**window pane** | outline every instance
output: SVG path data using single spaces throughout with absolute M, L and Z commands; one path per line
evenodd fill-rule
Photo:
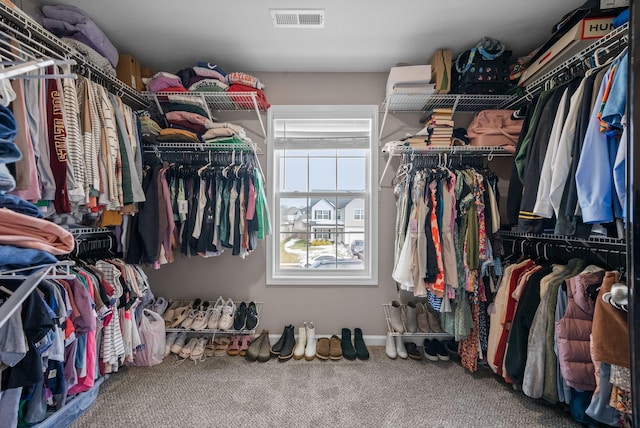
M 280 190 L 292 192 L 295 191 L 307 191 L 307 158 L 289 158 L 285 157 L 281 163 L 280 176 Z
M 309 191 L 335 191 L 336 187 L 336 162 L 335 158 L 309 158 Z
M 309 251 L 308 234 L 292 233 L 280 233 L 280 261 L 279 265 L 280 269 L 300 269 L 301 267 L 305 267 Z
M 338 185 L 337 187 L 339 191 L 365 191 L 365 158 L 340 158 L 337 160 L 338 170 Z
M 287 232 L 308 234 L 309 230 L 309 219 L 308 217 L 309 213 L 307 207 L 308 203 L 306 198 L 282 198 L 280 202 L 280 228 L 281 232 Z

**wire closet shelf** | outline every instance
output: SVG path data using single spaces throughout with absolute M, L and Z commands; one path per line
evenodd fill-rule
M 137 91 L 130 87 L 113 75 L 107 74 L 100 68 L 86 59 L 86 57 L 59 38 L 45 29 L 20 9 L 8 2 L 0 2 L 0 27 L 3 31 L 0 54 L 5 65 L 5 73 L 7 72 L 6 63 L 14 62 L 11 67 L 20 67 L 26 72 L 55 64 L 69 64 L 74 65 L 73 71 L 77 72 L 104 86 L 113 93 L 119 95 L 125 102 L 133 107 L 145 107 L 149 104 Z M 76 77 L 71 75 L 49 77 Z

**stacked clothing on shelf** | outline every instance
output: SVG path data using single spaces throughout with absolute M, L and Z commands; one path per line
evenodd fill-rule
M 146 263 L 158 268 L 162 265 L 173 261 L 173 250 L 179 246 L 182 254 L 189 256 L 196 255 L 207 257 L 221 255 L 225 248 L 232 248 L 232 254 L 244 257 L 256 248 L 257 239 L 264 239 L 270 232 L 264 180 L 261 172 L 251 160 L 243 162 L 221 163 L 201 163 L 197 166 L 186 162 L 145 165 L 145 190 L 148 201 L 141 205 L 140 212 L 123 231 L 127 245 L 125 258 L 130 263 Z
M 588 237 L 596 223 L 605 226 L 609 236 L 619 237 L 614 224 L 625 218 L 626 185 L 625 181 L 626 147 L 626 123 L 627 73 L 628 54 L 625 49 L 618 57 L 604 67 L 589 70 L 585 76 L 542 92 L 529 106 L 516 151 L 516 156 L 510 182 L 507 211 L 509 224 L 518 224 L 520 232 L 539 233 L 546 229 L 553 230 L 555 234 Z
M 229 93 L 231 102 L 241 109 L 254 109 L 255 105 L 252 100 L 241 94 L 253 93 L 259 109 L 269 109 L 269 104 L 263 91 L 265 86 L 258 78 L 243 72 L 237 72 L 227 73 L 218 65 L 202 61 L 198 61 L 195 66 L 183 68 L 174 74 L 166 71 L 159 72 L 147 79 L 143 79 L 148 90 L 157 94 L 159 100 L 162 104 L 163 111 L 172 111 L 171 103 L 180 102 L 163 93 L 177 92 L 220 93 Z
M 565 265 L 522 258 L 506 265 L 490 313 L 491 320 L 486 360 L 491 369 L 510 383 L 520 386 L 525 395 L 534 398 L 542 398 L 552 403 L 562 402 L 568 404 L 574 419 L 584 424 L 595 425 L 599 423 L 618 427 L 622 414 L 630 412 L 629 355 L 628 327 L 625 312 L 606 302 L 602 297 L 614 287 L 625 287 L 619 280 L 619 273 L 615 271 L 608 272 L 579 258 L 570 259 Z
M 488 321 L 485 306 L 491 302 L 493 279 L 490 268 L 503 252 L 498 231 L 500 220 L 497 202 L 497 177 L 486 168 L 467 166 L 454 168 L 442 166 L 420 169 L 405 163 L 398 170 L 395 191 L 397 200 L 396 235 L 394 250 L 394 264 L 393 277 L 400 289 L 412 292 L 414 296 L 427 297 L 431 307 L 441 315 L 441 327 L 459 342 L 463 365 L 472 371 L 476 370 L 478 357 L 486 350 L 486 334 Z

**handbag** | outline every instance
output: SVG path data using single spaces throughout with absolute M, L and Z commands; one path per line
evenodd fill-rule
M 476 46 L 460 53 L 454 61 L 453 92 L 469 94 L 502 94 L 507 92 L 510 87 L 509 70 L 512 52 L 506 48 L 499 40 L 487 37 L 483 37 Z
M 467 135 L 470 140 L 470 145 L 475 146 L 500 146 L 513 153 L 517 144 L 523 123 L 521 119 L 512 118 L 513 110 L 497 110 L 484 110 L 479 112 L 467 128 Z

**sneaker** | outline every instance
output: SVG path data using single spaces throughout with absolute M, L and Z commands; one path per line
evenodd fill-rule
M 180 332 L 173 343 L 170 348 L 171 353 L 178 354 L 179 354 L 182 349 L 185 345 L 187 340 L 187 333 L 185 332 Z
M 239 331 L 244 329 L 246 324 L 247 312 L 248 308 L 246 302 L 241 302 L 237 309 L 235 313 L 233 324 L 233 329 Z
M 256 304 L 254 302 L 250 302 L 247 307 L 247 310 L 245 328 L 248 330 L 255 330 L 259 323 Z
M 190 327 L 192 330 L 196 330 L 197 331 L 205 329 L 207 325 L 207 312 L 206 312 L 202 310 L 198 310 L 197 314 Z
M 196 317 L 199 313 L 200 311 L 197 309 L 191 309 L 188 314 L 186 318 L 180 325 L 181 328 L 188 329 L 190 328 Z
M 199 338 L 195 337 L 191 337 L 193 338 L 190 338 L 186 345 L 183 346 L 179 353 L 179 357 L 185 359 L 190 358 L 192 352 L 196 346 L 198 342 Z
M 443 344 L 438 340 L 434 339 L 433 341 L 438 359 L 441 361 L 449 361 L 450 359 L 449 354 L 447 350 Z
M 160 298 L 155 299 L 153 303 L 150 308 L 152 311 L 157 313 L 162 316 L 165 312 L 167 308 L 168 304 L 167 300 L 162 297 L 158 297 Z
M 165 344 L 166 344 L 164 357 L 168 356 L 171 352 L 171 348 L 179 334 L 178 332 L 171 332 L 167 334 Z
M 438 353 L 436 345 L 434 342 L 438 342 L 436 340 L 425 338 L 423 344 L 425 352 L 425 356 L 428 360 L 433 361 L 438 361 Z
M 225 304 L 222 309 L 222 314 L 220 317 L 218 324 L 218 330 L 228 330 L 232 328 L 234 320 L 234 315 L 236 310 L 236 306 L 232 299 L 229 299 Z
M 406 342 L 404 344 L 409 358 L 416 360 L 421 360 L 422 356 L 417 346 L 414 342 Z
M 218 324 L 222 313 L 222 309 L 224 305 L 224 299 L 220 296 L 217 300 L 212 309 L 210 308 L 212 312 L 208 320 L 208 329 L 214 330 L 218 329 Z

